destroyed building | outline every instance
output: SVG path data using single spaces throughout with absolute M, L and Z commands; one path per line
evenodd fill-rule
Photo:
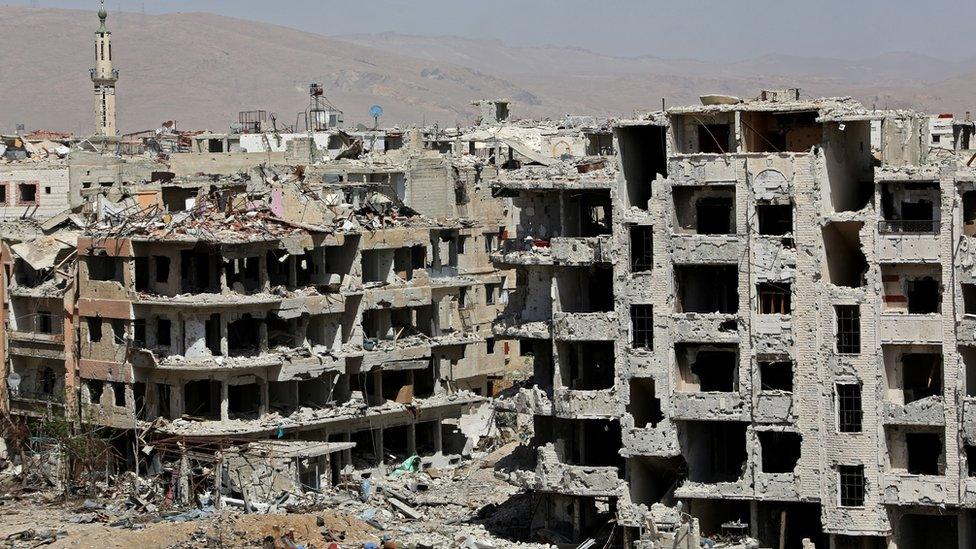
M 31 411 L 66 393 L 68 410 L 78 409 L 85 420 L 122 429 L 137 429 L 165 419 L 157 432 L 185 437 L 267 438 L 272 435 L 347 443 L 335 470 L 356 460 L 376 466 L 394 456 L 460 454 L 466 438 L 457 431 L 456 416 L 490 393 L 490 379 L 504 371 L 506 346 L 496 345 L 490 327 L 503 301 L 505 278 L 490 262 L 487 251 L 497 242 L 502 209 L 475 199 L 480 222 L 457 216 L 454 172 L 441 154 L 420 151 L 396 173 L 392 163 L 336 163 L 313 167 L 301 181 L 241 178 L 172 178 L 114 189 L 127 197 L 119 204 L 99 196 L 93 222 L 51 228 L 51 234 L 5 248 L 9 354 L 18 387 L 10 393 L 10 407 Z M 421 209 L 440 210 L 440 219 L 415 213 L 398 198 L 394 178 L 408 202 L 426 204 Z M 439 190 L 441 179 L 447 189 L 435 199 L 423 194 Z
M 534 380 L 501 406 L 535 414 L 536 466 L 519 477 L 540 499 L 535 528 L 557 531 L 565 543 L 606 538 L 608 520 L 624 527 L 625 540 L 646 545 L 685 538 L 693 527 L 712 539 L 756 538 L 762 547 L 799 547 L 805 539 L 819 547 L 969 547 L 975 538 L 972 402 L 973 368 L 970 318 L 971 232 L 976 210 L 969 156 L 929 150 L 928 118 L 913 113 L 869 110 L 848 99 L 802 100 L 796 90 L 768 91 L 755 100 L 706 95 L 701 106 L 675 107 L 617 123 L 612 138 L 616 155 L 605 170 L 570 169 L 502 171 L 492 187 L 513 199 L 512 231 L 493 257 L 499 265 L 517 269 L 517 290 L 494 332 L 515 340 L 534 365 Z
M 507 100 L 481 100 L 475 127 L 344 129 L 340 111 L 312 83 L 308 107 L 290 127 L 264 111 L 243 111 L 229 132 L 177 131 L 172 121 L 155 130 L 117 137 L 111 43 L 103 9 L 96 38 L 96 139 L 77 140 L 51 132 L 4 137 L 0 174 L 0 217 L 30 225 L 19 233 L 5 226 L 0 252 L 2 308 L 0 410 L 15 419 L 64 417 L 111 431 L 128 468 L 163 475 L 183 503 L 210 489 L 246 507 L 266 506 L 281 489 L 317 490 L 364 471 L 420 461 L 419 467 L 446 464 L 470 450 L 472 435 L 459 418 L 496 395 L 495 409 L 532 415 L 531 464 L 503 473 L 532 495 L 529 538 L 566 546 L 689 547 L 718 543 L 785 548 L 971 547 L 976 539 L 976 181 L 972 118 L 867 109 L 849 98 L 802 99 L 799 90 L 765 90 L 755 99 L 703 95 L 701 105 L 674 107 L 614 122 L 581 115 L 546 121 L 512 120 Z M 500 395 L 503 374 L 526 363 L 533 377 Z M 204 463 L 215 487 L 192 482 L 189 462 Z M 244 477 L 217 474 L 223 466 Z

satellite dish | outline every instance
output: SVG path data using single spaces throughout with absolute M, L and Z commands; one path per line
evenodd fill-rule
M 383 115 L 383 110 L 381 106 L 377 105 L 373 105 L 369 110 L 369 114 L 373 117 L 374 121 L 374 129 L 378 128 L 378 118 Z
M 8 376 L 7 381 L 8 387 L 11 392 L 18 393 L 21 380 L 21 376 L 15 372 L 11 372 Z

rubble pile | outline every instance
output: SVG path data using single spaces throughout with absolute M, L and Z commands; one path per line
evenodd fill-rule
M 526 433 L 488 428 L 492 436 L 475 438 L 471 458 L 460 462 L 440 457 L 424 458 L 413 456 L 384 471 L 359 471 L 343 476 L 342 482 L 317 491 L 271 490 L 277 481 L 267 481 L 267 497 L 255 498 L 254 482 L 234 486 L 244 491 L 214 494 L 212 483 L 200 485 L 192 499 L 163 472 L 182 466 L 172 463 L 139 475 L 132 472 L 106 475 L 92 484 L 90 490 L 74 489 L 75 495 L 64 498 L 56 491 L 57 479 L 40 477 L 27 471 L 45 470 L 38 463 L 13 465 L 20 457 L 0 461 L 0 516 L 7 517 L 0 528 L 0 547 L 118 545 L 120 539 L 142 545 L 177 547 L 333 547 L 368 547 L 372 544 L 401 547 L 458 547 L 469 549 L 548 546 L 514 541 L 528 532 L 532 500 L 496 472 L 496 467 L 512 467 L 513 453 Z M 469 428 L 482 429 L 495 416 L 481 411 Z M 212 469 L 192 467 L 192 477 L 213 474 Z

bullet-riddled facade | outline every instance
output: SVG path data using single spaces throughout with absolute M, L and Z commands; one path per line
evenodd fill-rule
M 501 318 L 495 332 L 518 338 L 534 358 L 535 386 L 522 389 L 510 407 L 535 413 L 539 463 L 522 478 L 541 500 L 537 527 L 557 528 L 575 543 L 601 534 L 608 521 L 619 520 L 629 541 L 668 547 L 698 530 L 702 536 L 754 537 L 764 546 L 799 547 L 805 538 L 818 547 L 913 547 L 922 540 L 937 546 L 967 547 L 973 538 L 966 416 L 971 383 L 966 310 L 969 274 L 970 171 L 954 156 L 929 154 L 926 118 L 911 113 L 869 111 L 848 99 L 800 100 L 796 90 L 766 92 L 754 101 L 705 97 L 701 106 L 676 107 L 615 125 L 616 174 L 575 173 L 562 179 L 549 174 L 537 181 L 518 173 L 501 174 L 497 188 L 518 188 L 516 252 L 495 255 L 498 263 L 518 265 L 521 313 Z M 595 221 L 603 200 L 607 226 L 586 234 L 567 220 L 582 211 Z

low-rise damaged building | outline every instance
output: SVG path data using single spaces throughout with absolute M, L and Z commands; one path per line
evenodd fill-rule
M 513 232 L 493 256 L 498 264 L 517 269 L 517 292 L 495 330 L 499 336 L 515 338 L 534 364 L 534 384 L 521 388 L 505 407 L 535 414 L 538 463 L 519 477 L 540 498 L 535 528 L 567 543 L 610 537 L 609 522 L 622 526 L 627 543 L 670 547 L 695 531 L 714 539 L 756 538 L 765 547 L 866 547 L 970 547 L 976 522 L 972 509 L 973 453 L 968 413 L 972 381 L 969 293 L 972 174 L 966 154 L 929 148 L 928 118 L 908 112 L 872 111 L 849 99 L 802 100 L 796 90 L 767 91 L 755 100 L 706 95 L 701 106 L 675 107 L 615 124 L 612 168 L 583 174 L 589 162 L 579 159 L 550 172 L 502 171 L 491 186 L 513 196 Z
M 393 155 L 368 155 L 305 166 L 258 165 L 238 175 L 181 175 L 161 170 L 140 181 L 96 185 L 81 205 L 43 223 L 38 237 L 7 241 L 3 249 L 5 310 L 4 410 L 23 417 L 61 414 L 161 443 L 160 448 L 204 447 L 216 440 L 246 448 L 273 439 L 324 443 L 291 452 L 318 469 L 296 473 L 311 485 L 338 480 L 340 472 L 400 462 L 411 456 L 454 456 L 471 450 L 457 418 L 496 391 L 495 382 L 507 369 L 510 344 L 497 344 L 491 330 L 512 281 L 488 259 L 504 224 L 504 201 L 492 197 L 479 175 L 494 168 L 414 147 Z

